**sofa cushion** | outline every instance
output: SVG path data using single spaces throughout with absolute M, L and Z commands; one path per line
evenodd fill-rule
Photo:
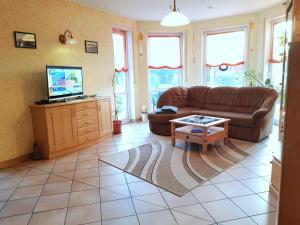
M 175 87 L 169 89 L 161 95 L 157 103 L 157 107 L 160 108 L 166 105 L 170 105 L 178 107 L 185 107 L 187 106 L 188 92 L 187 88 L 183 87 Z
M 192 111 L 192 114 L 201 115 L 212 116 L 216 117 L 227 118 L 231 120 L 229 123 L 233 125 L 249 127 L 253 127 L 254 125 L 254 121 L 252 117 L 252 114 L 244 113 L 228 112 L 224 111 L 206 110 L 196 110 Z
M 149 120 L 150 120 L 158 122 L 158 121 L 163 122 L 169 122 L 169 120 L 171 120 L 187 116 L 191 115 L 193 110 L 196 110 L 196 108 L 188 107 L 182 107 L 184 108 L 179 108 L 176 114 L 158 114 L 152 113 L 148 114 L 148 116 Z
M 188 106 L 192 107 L 196 107 L 199 108 L 204 109 L 205 102 L 207 93 L 208 92 L 210 88 L 209 87 L 201 86 L 197 86 L 193 87 L 190 87 L 188 90 Z

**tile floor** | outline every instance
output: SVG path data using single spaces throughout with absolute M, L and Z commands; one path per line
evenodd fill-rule
M 275 199 L 268 191 L 271 170 L 272 148 L 276 142 L 276 134 L 266 140 L 267 147 L 261 151 L 208 181 L 180 198 L 168 192 L 121 171 L 102 162 L 98 161 L 98 157 L 129 149 L 133 147 L 159 139 L 169 139 L 151 134 L 147 124 L 139 123 L 124 125 L 122 134 L 84 150 L 50 161 L 25 162 L 21 165 L 11 168 L 0 170 L 0 225 L 73 225 L 77 224 L 102 225 L 204 225 L 212 224 L 225 225 L 275 225 L 277 203 Z

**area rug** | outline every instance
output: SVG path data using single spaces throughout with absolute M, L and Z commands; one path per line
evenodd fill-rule
M 231 167 L 252 154 L 263 148 L 265 145 L 261 143 L 255 143 L 232 139 L 231 138 L 227 146 L 222 142 L 218 142 L 213 145 L 209 145 L 207 153 L 202 153 L 201 145 L 180 143 L 174 147 L 168 141 L 158 141 L 140 146 L 132 149 L 103 157 L 99 159 L 132 175 L 151 183 L 176 195 L 181 196 L 198 186 L 202 183 Z

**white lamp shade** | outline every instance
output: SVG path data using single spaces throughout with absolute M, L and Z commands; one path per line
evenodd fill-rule
M 186 25 L 190 23 L 189 19 L 184 15 L 181 13 L 177 11 L 173 11 L 171 12 L 165 16 L 161 22 L 162 27 L 163 26 L 166 26 L 173 27 Z
M 66 44 L 70 45 L 74 45 L 77 44 L 77 40 L 74 38 L 67 38 Z

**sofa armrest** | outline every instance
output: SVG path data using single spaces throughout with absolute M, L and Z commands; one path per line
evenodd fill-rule
M 259 118 L 259 117 L 263 117 L 268 114 L 271 110 L 268 108 L 265 107 L 261 108 L 255 111 L 252 115 L 252 119 L 255 120 Z

